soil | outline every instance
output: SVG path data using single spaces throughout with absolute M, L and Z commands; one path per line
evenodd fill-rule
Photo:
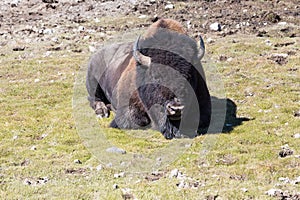
M 111 34 L 118 32 L 126 31 L 135 28 L 147 26 L 159 18 L 172 18 L 181 22 L 187 27 L 190 34 L 195 37 L 199 34 L 209 34 L 213 33 L 222 37 L 228 35 L 240 33 L 247 34 L 254 34 L 260 37 L 268 36 L 291 37 L 300 37 L 299 27 L 300 21 L 300 6 L 298 0 L 275 1 L 271 0 L 261 1 L 219 0 L 185 1 L 139 0 L 114 0 L 112 1 L 100 0 L 4 0 L 0 2 L 0 47 L 8 46 L 14 51 L 23 51 L 27 48 L 32 48 L 31 43 L 38 43 L 48 51 L 59 51 L 65 49 L 69 49 L 75 52 L 84 52 L 79 47 L 82 41 L 95 42 L 99 42 L 106 39 Z M 209 28 L 212 23 L 219 23 L 221 30 L 214 31 Z M 118 23 L 118 19 L 137 18 L 136 22 L 121 21 Z M 103 18 L 110 19 L 117 22 L 117 23 L 102 23 Z M 1 50 L 1 55 L 8 53 Z

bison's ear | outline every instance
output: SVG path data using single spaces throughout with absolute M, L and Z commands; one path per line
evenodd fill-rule
M 140 39 L 140 35 L 135 42 L 134 44 L 133 51 L 133 56 L 135 59 L 137 63 L 139 63 L 144 66 L 149 67 L 150 67 L 151 62 L 151 58 L 142 54 L 138 49 L 138 44 Z
M 205 53 L 205 47 L 203 39 L 201 36 L 202 35 L 199 35 L 200 45 L 198 55 L 199 60 L 201 60 L 203 57 Z

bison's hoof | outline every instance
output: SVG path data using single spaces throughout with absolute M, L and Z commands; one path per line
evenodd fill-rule
M 110 115 L 110 111 L 103 102 L 98 101 L 96 102 L 95 103 L 95 114 L 98 116 L 96 117 L 103 118 L 108 118 Z

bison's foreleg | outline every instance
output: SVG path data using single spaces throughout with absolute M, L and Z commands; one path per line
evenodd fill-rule
M 108 118 L 110 115 L 110 107 L 109 103 L 108 105 L 105 105 L 105 103 L 101 101 L 95 101 L 94 100 L 93 105 L 91 105 L 94 110 L 95 110 L 95 114 L 100 118 Z

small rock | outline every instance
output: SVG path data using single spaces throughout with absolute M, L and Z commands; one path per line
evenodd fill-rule
M 211 38 L 208 38 L 207 41 L 207 43 L 211 44 L 215 42 L 216 41 Z
M 95 53 L 97 49 L 95 47 L 91 46 L 89 46 L 89 51 L 93 53 L 94 51 Z
M 48 177 L 41 177 L 37 180 L 37 184 L 45 184 L 49 181 Z
M 278 180 L 286 184 L 290 182 L 290 179 L 287 177 L 280 177 Z
M 283 192 L 282 190 L 278 189 L 271 189 L 267 191 L 266 194 L 273 197 L 280 196 L 282 196 Z
M 246 192 L 248 192 L 248 189 L 246 188 L 241 188 L 241 191 Z
M 279 22 L 278 25 L 283 26 L 287 25 L 287 22 Z
M 104 168 L 103 167 L 102 165 L 98 165 L 96 168 L 97 171 L 100 171 Z
M 287 63 L 288 54 L 281 53 L 283 54 L 275 54 L 271 55 L 271 58 L 270 59 L 277 63 L 277 64 L 282 65 Z
M 125 200 L 132 199 L 136 199 L 132 193 L 131 189 L 127 188 L 122 188 L 124 189 L 121 189 L 122 194 L 122 198 Z
M 118 184 L 113 184 L 113 189 L 115 190 L 119 188 Z
M 79 159 L 75 159 L 73 162 L 76 164 L 82 164 L 82 163 Z
M 293 154 L 293 150 L 290 149 L 287 143 L 286 145 L 285 145 L 281 147 L 283 149 L 279 152 L 279 156 L 281 157 L 285 157 Z
M 18 135 L 15 135 L 15 137 L 14 135 L 12 139 L 14 140 L 18 139 Z
M 25 179 L 23 183 L 26 185 L 31 185 L 32 183 L 32 181 L 28 179 Z
M 147 15 L 141 15 L 137 18 L 142 19 L 143 19 L 147 18 Z
M 187 188 L 188 188 L 188 184 L 183 180 L 182 180 L 177 184 L 176 184 L 178 188 L 182 189 Z
M 45 29 L 44 31 L 43 29 L 43 34 L 49 34 L 49 35 L 54 33 L 54 30 L 52 29 Z
M 173 169 L 170 173 L 169 178 L 177 178 L 179 173 L 179 170 L 177 169 Z
M 296 111 L 294 113 L 294 117 L 300 117 L 300 110 Z
M 79 26 L 78 28 L 78 32 L 79 31 L 81 32 L 85 30 L 85 27 L 83 26 Z
M 112 168 L 113 164 L 111 163 L 107 163 L 106 166 L 108 168 Z
M 37 83 L 41 80 L 37 78 L 37 79 L 34 80 L 35 83 Z
M 125 172 L 121 172 L 121 173 L 114 174 L 114 178 L 123 178 L 125 176 Z
M 293 179 L 292 184 L 297 185 L 295 184 L 300 184 L 300 176 L 299 176 L 294 180 Z
M 13 51 L 24 51 L 25 49 L 25 47 L 15 47 L 14 46 Z
M 174 5 L 172 4 L 168 4 L 165 6 L 165 10 L 169 10 L 174 9 Z
M 217 22 L 214 23 L 209 26 L 210 30 L 215 31 L 221 31 L 221 25 Z
M 37 150 L 37 147 L 35 146 L 33 146 L 29 149 L 32 150 Z
M 298 133 L 294 135 L 294 138 L 299 139 L 300 138 L 300 134 Z
M 113 153 L 126 154 L 126 151 L 120 148 L 116 147 L 111 147 L 105 150 L 108 151 L 106 152 Z

